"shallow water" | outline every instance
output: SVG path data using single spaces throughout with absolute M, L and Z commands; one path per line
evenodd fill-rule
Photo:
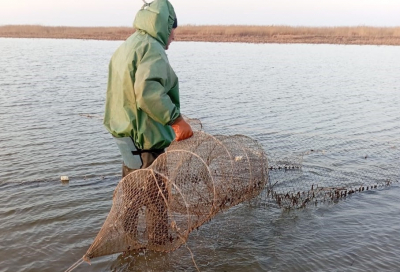
M 0 271 L 63 271 L 84 254 L 104 221 L 112 202 L 112 192 L 120 178 L 121 160 L 115 144 L 102 126 L 108 62 L 112 53 L 121 42 L 35 39 L 0 39 L 1 58 L 0 73 Z M 340 179 L 357 175 L 357 167 L 362 164 L 366 170 L 363 178 L 372 180 L 389 171 L 399 178 L 400 110 L 400 48 L 387 46 L 293 45 L 209 43 L 176 43 L 168 51 L 171 63 L 180 78 L 182 110 L 188 116 L 201 119 L 206 130 L 215 133 L 236 133 L 249 135 L 259 140 L 270 156 L 289 157 L 310 149 L 328 151 L 328 156 L 306 156 L 303 163 L 312 169 L 322 168 L 337 172 Z M 191 235 L 188 245 L 201 271 L 397 271 L 400 264 L 399 224 L 400 206 L 397 201 L 400 187 L 396 184 L 382 189 L 360 193 L 336 202 L 293 212 L 283 212 L 276 207 L 259 202 L 240 205 L 220 215 Z M 94 260 L 92 265 L 83 264 L 75 271 L 194 271 L 195 267 L 188 249 L 183 247 L 169 254 L 147 252 L 132 256 L 113 255 Z M 63 186 L 59 181 L 60 175 L 69 175 L 71 182 Z M 355 160 L 349 153 L 357 155 Z

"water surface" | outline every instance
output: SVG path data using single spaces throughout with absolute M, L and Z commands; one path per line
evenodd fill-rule
M 112 203 L 112 193 L 120 178 L 121 158 L 111 137 L 102 126 L 108 62 L 112 54 L 121 42 L 35 39 L 0 39 L 1 58 L 0 75 L 0 271 L 63 271 L 85 253 L 105 219 Z M 359 166 L 364 167 L 363 178 L 369 181 L 379 180 L 386 171 L 398 178 L 400 131 L 400 62 L 400 48 L 386 46 L 298 45 L 207 43 L 175 42 L 168 52 L 171 63 L 180 79 L 182 112 L 191 117 L 202 119 L 206 132 L 244 134 L 258 139 L 270 156 L 295 158 L 301 153 L 312 149 L 326 152 L 304 157 L 303 164 L 311 170 L 335 171 L 339 180 L 349 182 L 358 175 Z M 391 186 L 354 195 L 335 203 L 311 206 L 304 210 L 285 212 L 262 201 L 240 205 L 220 215 L 191 235 L 188 244 L 201 271 L 396 271 L 400 265 L 399 223 L 400 207 L 397 201 L 400 189 L 396 183 Z M 83 264 L 75 271 L 194 271 L 195 267 L 188 249 L 183 247 L 170 254 L 148 252 L 133 256 L 114 255 L 95 259 L 92 265 Z M 71 182 L 64 187 L 59 181 L 60 175 L 69 175 Z

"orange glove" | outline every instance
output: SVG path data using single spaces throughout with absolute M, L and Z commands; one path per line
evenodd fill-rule
M 173 129 L 175 133 L 176 137 L 176 141 L 179 141 L 184 140 L 191 137 L 193 134 L 193 132 L 189 124 L 180 116 L 174 121 L 174 122 L 171 126 Z

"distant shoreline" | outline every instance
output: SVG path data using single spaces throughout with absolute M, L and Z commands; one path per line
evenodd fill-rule
M 176 41 L 228 42 L 253 43 L 296 43 L 319 44 L 345 44 L 368 45 L 400 45 L 400 27 L 371 27 L 367 26 L 347 27 L 302 27 L 280 26 L 257 26 L 221 25 L 207 26 L 187 25 L 178 27 L 176 33 Z M 131 27 L 58 27 L 34 25 L 6 25 L 0 27 L 0 37 L 15 38 L 39 38 L 72 39 L 109 40 L 124 40 L 131 35 L 135 30 Z

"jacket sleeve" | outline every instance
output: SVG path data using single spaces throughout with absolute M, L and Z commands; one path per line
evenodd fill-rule
M 172 70 L 166 57 L 158 50 L 156 50 L 150 46 L 137 65 L 135 76 L 134 90 L 136 99 L 136 104 L 137 108 L 145 112 L 149 117 L 163 125 L 167 125 L 180 116 L 179 103 L 175 106 L 176 98 L 168 96 L 169 91 L 167 86 L 177 86 L 177 82 L 170 82 L 177 79 Z

